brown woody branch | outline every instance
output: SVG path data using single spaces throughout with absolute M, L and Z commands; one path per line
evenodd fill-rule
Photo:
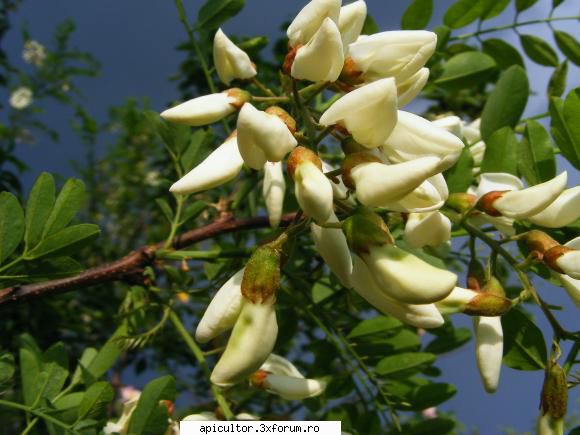
M 163 247 L 163 243 L 144 246 L 113 262 L 87 270 L 75 276 L 38 283 L 10 287 L 0 290 L 0 306 L 15 302 L 26 301 L 88 287 L 108 282 L 121 281 L 134 282 L 136 278 L 142 278 L 143 269 L 154 264 L 156 252 Z M 213 222 L 203 227 L 190 230 L 176 237 L 171 245 L 175 249 L 181 249 L 201 241 L 223 234 L 252 229 L 263 228 L 269 226 L 268 217 L 256 217 L 236 220 L 230 214 L 220 217 Z M 288 226 L 296 217 L 296 213 L 291 213 L 282 216 L 280 226 Z

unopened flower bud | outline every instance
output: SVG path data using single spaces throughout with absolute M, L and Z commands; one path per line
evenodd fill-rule
M 270 225 L 273 228 L 277 228 L 280 222 L 283 209 L 284 197 L 286 185 L 284 178 L 282 166 L 282 162 L 265 162 L 264 169 L 263 194 L 268 214 Z
M 442 313 L 447 314 L 462 312 L 469 315 L 478 316 L 500 316 L 506 313 L 511 307 L 511 301 L 504 297 L 496 295 L 490 292 L 477 292 L 472 290 L 459 287 L 455 287 L 451 293 L 445 298 L 436 303 Z
M 336 24 L 329 17 L 323 21 L 322 25 L 307 44 L 299 47 L 295 54 L 291 69 L 291 76 L 297 79 L 309 80 L 315 82 L 333 82 L 337 80 L 341 72 L 344 63 L 343 48 L 340 33 Z
M 580 308 L 580 280 L 574 279 L 567 275 L 561 274 L 559 277 L 562 284 L 569 296 L 578 308 Z M 580 237 L 576 237 L 565 244 L 565 246 L 571 248 L 576 249 L 580 249 Z
M 397 120 L 397 92 L 395 79 L 387 78 L 358 88 L 343 96 L 324 112 L 319 121 L 321 125 L 326 126 L 338 124 L 346 128 L 356 141 L 368 148 L 377 148 L 385 142 L 395 127 Z
M 388 244 L 393 244 L 394 240 L 387 226 L 381 217 L 367 207 L 360 208 L 352 215 L 343 222 L 343 231 L 346 237 L 348 244 L 354 252 L 360 255 L 368 253 L 371 246 L 382 246 Z
M 246 164 L 250 167 L 257 170 L 262 168 L 266 161 L 276 162 L 282 160 L 297 144 L 297 142 L 287 125 L 278 115 L 257 110 L 256 108 L 247 102 L 242 108 L 238 117 L 237 126 L 238 138 L 237 136 L 239 150 Z
M 323 223 L 327 221 L 333 210 L 333 192 L 330 180 L 326 177 L 322 171 L 322 164 L 319 157 L 312 151 L 299 145 L 290 155 L 287 161 L 287 169 L 289 174 L 293 179 L 295 183 L 295 194 L 298 202 L 301 208 L 307 216 L 311 217 L 319 223 Z
M 494 393 L 497 389 L 500 376 L 503 352 L 503 333 L 501 321 L 501 317 L 478 317 L 473 318 L 476 343 L 476 361 L 485 390 L 489 393 Z
M 447 184 L 442 174 L 439 173 L 426 180 L 417 188 L 400 200 L 384 205 L 387 209 L 404 213 L 424 213 L 434 211 L 439 209 L 443 206 L 449 195 Z
M 321 26 L 324 21 L 327 17 L 336 23 L 339 18 L 341 4 L 341 0 L 312 0 L 299 12 L 287 29 L 287 35 L 289 39 L 290 46 L 294 47 L 297 43 L 304 44 L 308 43 Z
M 404 240 L 410 247 L 419 248 L 426 246 L 436 247 L 450 240 L 451 230 L 451 222 L 446 216 L 437 211 L 426 213 L 413 213 L 409 214 L 405 227 L 404 234 Z
M 555 246 L 545 252 L 543 258 L 544 263 L 553 270 L 559 273 L 567 275 L 574 279 L 580 279 L 580 251 L 575 249 L 564 246 Z
M 222 92 L 201 96 L 187 101 L 164 111 L 160 116 L 168 121 L 191 126 L 201 126 L 217 122 L 229 115 L 233 113 L 249 101 L 251 97 L 249 93 L 240 89 L 233 88 Z
M 422 68 L 405 80 L 397 82 L 398 106 L 403 107 L 414 99 L 421 91 L 427 83 L 429 76 L 429 68 Z
M 231 41 L 220 28 L 215 35 L 213 45 L 213 58 L 216 71 L 221 81 L 228 86 L 233 79 L 248 79 L 253 77 L 257 74 L 255 66 L 251 61 L 248 55 Z
M 276 242 L 271 242 L 256 249 L 246 265 L 241 286 L 241 292 L 244 298 L 254 303 L 263 303 L 275 296 L 280 284 L 280 273 L 282 257 L 282 247 L 276 246 Z
M 495 295 L 503 298 L 507 297 L 505 291 L 501 283 L 495 276 L 491 276 L 489 280 L 487 280 L 481 290 L 483 292 Z
M 567 410 L 568 392 L 566 373 L 564 369 L 555 361 L 550 361 L 545 370 L 544 382 L 541 395 L 541 404 L 542 414 L 548 415 L 554 420 L 558 420 L 564 418 Z
M 560 245 L 557 241 L 544 232 L 539 230 L 532 230 L 527 232 L 523 238 L 530 252 L 535 253 L 541 258 L 546 252 L 552 248 Z
M 451 116 L 447 116 L 435 119 L 432 124 L 444 129 L 448 131 L 453 134 L 459 138 L 463 138 L 463 122 L 460 117 L 453 115 L 449 115 Z
M 170 191 L 174 193 L 185 194 L 195 193 L 214 188 L 226 183 L 236 177 L 242 169 L 244 162 L 238 148 L 237 139 L 234 134 L 215 150 L 203 161 L 171 186 Z
M 345 52 L 349 49 L 347 45 L 357 40 L 363 28 L 367 13 L 367 7 L 364 0 L 359 0 L 342 7 L 340 10 L 338 25 L 340 31 Z
M 477 198 L 473 195 L 468 193 L 459 192 L 455 193 L 451 193 L 446 201 L 446 205 L 450 208 L 461 213 L 462 213 L 472 208 L 476 204 Z

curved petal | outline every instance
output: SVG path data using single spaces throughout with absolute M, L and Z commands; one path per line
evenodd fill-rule
M 414 99 L 421 91 L 427 83 L 430 74 L 428 68 L 422 68 L 406 80 L 397 82 L 398 106 L 403 107 Z
M 281 397 L 287 400 L 303 400 L 307 398 L 315 397 L 323 393 L 326 388 L 327 382 L 321 380 L 298 378 L 283 375 L 269 374 L 264 381 L 264 386 L 268 392 L 279 395 Z
M 319 223 L 323 223 L 327 221 L 333 210 L 333 190 L 328 179 L 311 161 L 304 161 L 298 165 L 294 175 L 295 187 L 295 195 L 300 206 L 306 215 L 312 218 Z
M 496 391 L 498 386 L 500 376 L 503 352 L 503 332 L 501 322 L 501 317 L 478 317 L 474 317 L 474 324 L 476 343 L 476 359 L 481 378 L 485 389 L 488 393 L 492 393 Z
M 404 240 L 410 247 L 419 248 L 426 246 L 437 246 L 450 240 L 451 232 L 451 220 L 438 211 L 427 213 L 411 213 L 408 218 L 405 226 L 404 235 Z
M 289 376 L 296 378 L 305 378 L 292 363 L 287 359 L 283 357 L 276 354 L 270 354 L 268 358 L 260 368 L 262 370 L 272 374 L 282 375 Z
M 341 0 L 312 0 L 303 8 L 299 12 L 287 29 L 287 34 L 291 46 L 295 46 L 297 43 L 304 44 L 308 43 L 322 24 L 323 21 L 328 17 L 336 23 L 338 21 L 341 7 Z
M 263 193 L 271 227 L 273 228 L 277 228 L 280 222 L 283 209 L 284 198 L 286 186 L 281 162 L 266 162 L 264 166 L 264 170 Z
M 202 96 L 189 100 L 162 112 L 160 116 L 166 120 L 171 122 L 193 126 L 201 126 L 213 123 L 219 121 L 228 115 L 235 112 L 236 108 L 232 103 L 236 102 L 235 98 L 228 96 L 226 92 L 221 92 Z
M 357 40 L 364 25 L 367 13 L 367 7 L 364 0 L 359 0 L 342 7 L 339 14 L 338 25 L 340 31 L 345 52 L 349 49 L 347 45 Z
M 228 86 L 233 79 L 247 79 L 256 76 L 256 70 L 248 55 L 231 41 L 220 28 L 215 34 L 213 44 L 213 58 L 216 71 L 221 81 Z
M 528 218 L 528 220 L 535 224 L 550 228 L 559 228 L 570 224 L 580 217 L 580 186 L 565 190 L 553 203 L 539 213 Z
M 524 186 L 521 180 L 517 177 L 508 173 L 485 173 L 481 174 L 479 183 L 475 195 L 480 197 L 489 192 L 494 191 L 515 191 L 524 189 Z

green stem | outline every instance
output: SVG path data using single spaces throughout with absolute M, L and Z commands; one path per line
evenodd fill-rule
M 252 83 L 265 94 L 269 96 L 270 97 L 277 97 L 274 92 L 265 85 L 255 77 L 252 78 Z
M 264 97 L 256 96 L 252 96 L 251 99 L 252 102 L 261 103 L 269 103 L 273 104 L 289 102 L 290 101 L 289 97 L 285 96 L 272 96 Z
M 8 408 L 17 409 L 37 416 L 55 425 L 60 427 L 66 431 L 75 434 L 79 434 L 81 433 L 71 428 L 71 426 L 66 424 L 55 418 L 40 411 L 36 410 L 24 405 L 14 402 L 4 400 L 0 400 L 0 405 Z
M 21 262 L 24 261 L 24 257 L 22 256 L 21 256 L 1 267 L 0 268 L 0 272 L 2 272 L 11 268 L 15 266 Z
M 248 257 L 254 251 L 251 249 L 229 249 L 231 250 L 201 251 L 189 251 L 185 250 L 175 251 L 167 251 L 161 250 L 156 253 L 156 258 L 171 260 L 208 260 L 222 258 Z
M 208 380 L 210 379 L 211 373 L 203 352 L 193 339 L 186 329 L 178 315 L 172 311 L 168 317 L 185 343 L 195 357 Z M 210 382 L 212 393 L 227 420 L 234 420 L 235 418 L 232 411 L 220 389 L 215 385 Z
M 466 39 L 488 33 L 504 30 L 510 29 L 523 26 L 536 24 L 543 23 L 548 23 L 556 21 L 579 20 L 580 16 L 566 16 L 564 17 L 551 17 L 543 19 L 538 19 L 514 23 L 506 25 L 494 27 L 473 32 L 467 33 L 450 38 L 451 41 L 461 40 Z
M 171 226 L 170 232 L 164 244 L 164 248 L 170 248 L 178 230 L 181 224 L 181 216 L 183 209 L 184 202 L 187 197 L 186 195 L 177 194 L 176 197 L 176 210 Z
M 293 80 L 292 83 L 293 96 L 296 107 L 300 113 L 305 126 L 309 145 L 316 147 L 314 143 L 316 136 L 316 128 L 313 121 L 310 113 L 307 108 L 303 103 L 300 96 L 297 88 L 297 84 L 295 80 Z

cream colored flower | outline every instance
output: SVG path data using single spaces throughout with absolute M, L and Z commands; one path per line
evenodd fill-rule
M 308 80 L 315 82 L 333 82 L 337 80 L 341 72 L 344 62 L 343 49 L 340 32 L 334 21 L 326 17 L 321 26 L 308 43 L 298 48 L 291 69 L 291 74 L 294 78 Z
M 31 64 L 37 67 L 41 67 L 46 59 L 46 49 L 42 44 L 37 41 L 33 40 L 29 40 L 25 42 L 24 47 L 22 54 L 22 58 L 26 63 Z
M 9 102 L 12 107 L 17 110 L 22 110 L 26 108 L 32 104 L 33 100 L 33 93 L 31 89 L 26 87 L 19 87 L 12 92 L 9 99 Z
M 566 226 L 580 218 L 580 185 L 573 188 L 564 190 L 554 201 L 538 214 L 528 217 L 529 221 L 535 224 L 550 228 L 558 228 Z
M 251 61 L 248 55 L 231 41 L 220 28 L 215 35 L 213 45 L 213 59 L 217 74 L 222 82 L 228 85 L 235 79 L 248 79 L 253 77 L 257 74 L 255 66 Z
M 443 206 L 449 195 L 447 184 L 442 174 L 436 174 L 425 181 L 411 193 L 399 200 L 385 205 L 384 207 L 390 210 L 408 213 L 425 213 L 440 209 Z
M 236 111 L 242 104 L 249 99 L 249 95 L 243 91 L 236 89 L 231 89 L 223 92 L 201 96 L 187 101 L 169 109 L 161 113 L 161 117 L 171 122 L 193 126 L 201 126 L 217 122 Z
M 501 321 L 501 317 L 486 317 L 476 316 L 473 320 L 474 324 L 476 345 L 476 361 L 485 390 L 489 393 L 494 393 L 497 389 L 500 376 L 503 353 L 503 333 Z
M 339 14 L 338 25 L 340 31 L 345 52 L 348 50 L 348 45 L 353 42 L 356 41 L 360 34 L 365 22 L 367 13 L 367 7 L 364 0 L 359 0 L 342 7 Z
M 429 68 L 422 68 L 405 80 L 397 82 L 398 106 L 403 107 L 414 99 L 421 91 L 427 83 L 429 76 Z
M 236 136 L 232 136 L 215 150 L 203 161 L 170 187 L 170 191 L 176 193 L 185 194 L 195 193 L 217 187 L 235 178 L 241 170 L 244 162 L 241 156 L 238 148 Z
M 323 22 L 327 17 L 336 23 L 338 22 L 341 5 L 341 0 L 312 0 L 299 12 L 287 29 L 287 34 L 291 46 L 293 47 L 299 44 L 303 45 L 308 43 L 321 26 Z
M 312 217 L 317 223 L 325 223 L 329 218 L 333 210 L 333 194 L 331 182 L 315 164 L 309 161 L 304 161 L 298 165 L 294 173 L 295 189 L 295 194 L 298 202 L 301 208 L 307 216 Z
M 371 83 L 358 88 L 348 93 L 335 102 L 331 107 L 324 112 L 319 121 L 321 125 L 327 126 L 338 124 L 346 128 L 356 141 L 368 148 L 377 148 L 385 142 L 397 124 L 397 89 L 394 79 L 388 78 Z
M 408 217 L 405 227 L 404 236 L 404 240 L 410 247 L 419 248 L 426 246 L 430 246 L 435 247 L 450 240 L 451 234 L 451 221 L 444 215 L 437 211 L 426 213 L 411 213 Z
M 281 162 L 266 162 L 264 166 L 263 194 L 265 200 L 266 208 L 268 212 L 269 221 L 272 228 L 277 228 L 279 224 L 282 215 L 286 185 Z

